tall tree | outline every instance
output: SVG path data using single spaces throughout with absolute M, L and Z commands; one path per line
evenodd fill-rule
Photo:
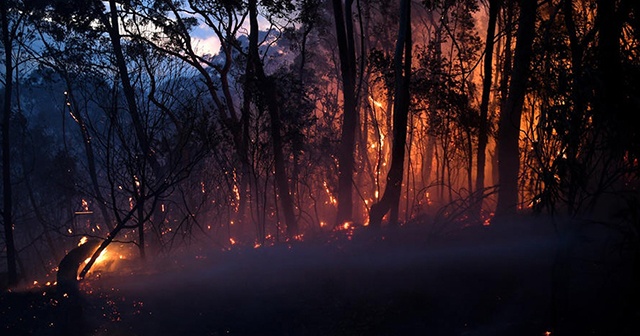
M 506 216 L 514 214 L 517 210 L 518 200 L 518 185 L 520 153 L 519 146 L 520 126 L 522 113 L 530 68 L 530 62 L 532 55 L 532 47 L 535 34 L 535 24 L 537 4 L 537 0 L 521 0 L 518 30 L 512 75 L 507 99 L 504 110 L 500 113 L 498 136 L 499 183 L 498 202 L 496 210 L 496 216 Z
M 393 121 L 393 141 L 391 166 L 388 172 L 386 184 L 384 193 L 380 201 L 372 205 L 370 212 L 370 226 L 376 228 L 381 226 L 382 219 L 386 213 L 390 211 L 389 225 L 396 225 L 398 220 L 398 210 L 404 170 L 405 153 L 406 149 L 407 125 L 410 97 L 409 87 L 411 75 L 412 51 L 411 22 L 411 0 L 402 0 L 400 4 L 400 18 L 397 41 L 394 55 L 395 89 Z
M 293 201 L 290 190 L 285 164 L 285 160 L 283 150 L 283 142 L 281 133 L 282 125 L 280 118 L 280 106 L 277 100 L 278 93 L 273 81 L 266 74 L 262 62 L 259 55 L 258 44 L 258 36 L 259 32 L 258 19 L 257 0 L 249 0 L 248 4 L 250 29 L 249 40 L 249 45 L 246 76 L 251 81 L 255 81 L 255 85 L 246 87 L 246 89 L 256 88 L 261 91 L 259 99 L 265 101 L 270 119 L 271 139 L 273 146 L 273 150 L 275 170 L 275 176 L 278 193 L 277 193 L 285 219 L 287 235 L 291 238 L 298 234 L 298 228 L 293 208 Z
M 7 265 L 8 285 L 11 286 L 17 284 L 16 251 L 14 239 L 12 195 L 11 182 L 11 148 L 10 139 L 13 90 L 13 51 L 14 39 L 17 27 L 17 24 L 10 25 L 10 10 L 8 1 L 3 1 L 0 5 L 0 15 L 2 34 L 2 42 L 4 49 L 4 97 L 2 127 L 2 170 L 3 192 L 3 219 L 7 259 Z
M 485 44 L 484 61 L 484 76 L 482 80 L 482 92 L 480 108 L 480 123 L 478 133 L 476 182 L 475 191 L 479 198 L 477 206 L 478 216 L 482 205 L 483 191 L 485 184 L 486 147 L 488 142 L 489 134 L 489 124 L 488 117 L 489 103 L 492 84 L 493 60 L 494 44 L 496 24 L 501 0 L 488 0 L 489 14 Z
M 338 155 L 339 160 L 338 193 L 338 207 L 335 225 L 339 226 L 346 222 L 352 221 L 353 211 L 353 182 L 355 139 L 359 114 L 356 104 L 355 84 L 356 86 L 356 62 L 352 10 L 353 0 L 345 0 L 344 8 L 341 0 L 333 0 L 333 7 L 341 71 L 343 100 L 344 107 L 340 149 Z

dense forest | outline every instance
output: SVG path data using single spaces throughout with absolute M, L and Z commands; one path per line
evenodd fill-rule
M 585 246 L 580 239 L 606 239 L 604 249 L 584 248 L 608 276 L 619 271 L 631 286 L 623 287 L 622 319 L 640 315 L 640 102 L 640 2 L 633 0 L 161 0 L 3 0 L 0 6 L 2 109 L 2 238 L 0 242 L 1 288 L 8 293 L 53 280 L 64 256 L 87 239 L 97 242 L 79 269 L 78 279 L 89 278 L 99 266 L 105 273 L 128 263 L 157 264 L 179 255 L 200 255 L 206 251 L 232 251 L 270 249 L 322 241 L 344 246 L 359 234 L 377 244 L 390 234 L 413 247 L 434 245 L 452 237 L 472 239 L 489 231 L 517 237 L 542 230 L 561 244 L 546 251 L 553 261 L 553 301 L 569 285 L 573 253 Z M 551 316 L 538 324 L 556 332 L 574 325 L 563 323 L 562 304 L 554 301 Z

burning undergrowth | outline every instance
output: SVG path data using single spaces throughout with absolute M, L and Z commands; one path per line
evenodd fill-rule
M 421 335 L 427 333 L 437 335 L 543 335 L 550 329 L 552 306 L 552 273 L 557 244 L 553 235 L 537 234 L 521 226 L 510 233 L 497 235 L 487 228 L 447 239 L 431 240 L 422 228 L 406 227 L 395 230 L 342 230 L 269 245 L 235 244 L 229 248 L 206 249 L 199 248 L 149 260 L 144 265 L 120 256 L 117 246 L 107 252 L 101 272 L 97 269 L 80 284 L 84 302 L 84 335 L 355 335 Z M 18 334 L 56 335 L 56 309 L 55 288 L 39 288 L 12 294 L 21 297 L 20 306 L 14 304 L 10 296 L 2 296 L 2 319 L 8 321 L 6 329 Z M 567 298 L 587 294 L 598 312 L 604 311 L 610 302 L 603 298 L 603 292 L 586 294 L 581 291 L 567 294 Z M 576 282 L 588 290 L 607 284 L 594 277 L 590 282 L 582 279 Z M 571 322 L 583 321 L 584 315 L 576 314 Z M 599 323 L 606 324 L 609 320 L 603 316 Z M 597 330 L 589 324 L 584 330 Z M 560 309 L 576 309 L 574 305 Z

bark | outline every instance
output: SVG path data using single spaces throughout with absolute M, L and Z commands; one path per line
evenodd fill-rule
M 410 81 L 412 56 L 411 51 L 412 46 L 411 29 L 411 13 L 410 0 L 402 0 L 400 7 L 401 14 L 398 35 L 394 58 L 395 78 L 395 92 L 393 122 L 393 137 L 392 160 L 388 174 L 384 193 L 380 201 L 372 205 L 370 212 L 370 227 L 377 228 L 381 226 L 382 219 L 386 213 L 390 211 L 389 224 L 393 226 L 398 224 L 398 210 L 404 171 L 405 147 L 406 143 L 408 114 L 410 99 L 409 85 Z
M 358 112 L 356 105 L 355 88 L 355 50 L 353 33 L 352 12 L 351 7 L 354 0 L 346 0 L 343 11 L 342 0 L 333 0 L 333 5 L 339 54 L 341 73 L 343 84 L 343 96 L 344 110 L 340 149 L 338 155 L 339 162 L 338 183 L 338 206 L 335 227 L 339 226 L 346 222 L 352 221 L 353 213 L 353 182 L 355 139 L 355 135 L 357 130 Z
M 512 76 L 505 108 L 500 115 L 498 136 L 499 148 L 498 158 L 499 162 L 499 172 L 500 186 L 498 194 L 498 202 L 495 216 L 507 216 L 515 214 L 517 210 L 518 200 L 519 154 L 519 144 L 520 124 L 530 67 L 533 39 L 535 34 L 536 0 L 521 0 L 519 22 Z
M 0 11 L 2 30 L 2 41 L 4 48 L 5 66 L 4 70 L 5 80 L 2 131 L 2 170 L 3 192 L 3 219 L 5 238 L 7 261 L 7 278 L 9 287 L 16 285 L 18 281 L 16 262 L 16 252 L 13 231 L 13 227 L 12 198 L 10 144 L 10 129 L 12 102 L 13 80 L 12 46 L 13 42 L 12 35 L 9 30 L 8 13 L 7 3 L 3 0 L 0 6 Z

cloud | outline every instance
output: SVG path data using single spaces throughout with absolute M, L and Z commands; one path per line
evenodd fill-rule
M 213 55 L 217 54 L 220 48 L 220 42 L 216 36 L 210 36 L 208 37 L 191 37 L 191 41 L 195 51 L 199 54 L 209 54 Z

